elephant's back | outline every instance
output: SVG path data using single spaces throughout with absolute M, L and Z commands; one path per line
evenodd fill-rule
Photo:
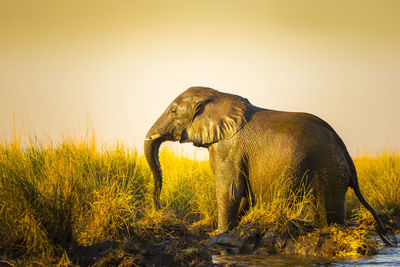
M 244 138 L 248 141 L 248 147 L 257 151 L 262 150 L 266 153 L 272 152 L 271 149 L 278 152 L 283 149 L 298 153 L 308 151 L 317 150 L 319 151 L 328 149 L 334 146 L 338 143 L 338 136 L 330 125 L 321 119 L 314 115 L 306 113 L 301 113 L 287 112 L 268 110 L 262 110 L 255 113 L 243 129 Z

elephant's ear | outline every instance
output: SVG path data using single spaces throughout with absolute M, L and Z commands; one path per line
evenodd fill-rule
M 192 122 L 186 130 L 187 139 L 184 142 L 192 142 L 198 146 L 202 146 L 216 142 L 222 139 L 230 139 L 238 130 L 242 128 L 246 121 L 247 100 L 235 95 L 226 94 L 222 94 L 207 101 L 198 103 L 195 107 L 195 113 Z

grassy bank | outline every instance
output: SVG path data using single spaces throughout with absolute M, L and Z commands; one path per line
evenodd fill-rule
M 159 242 L 172 237 L 183 236 L 190 231 L 212 234 L 216 227 L 216 205 L 214 191 L 214 183 L 208 163 L 180 157 L 167 150 L 163 150 L 160 155 L 164 178 L 161 199 L 164 209 L 157 212 L 153 210 L 151 201 L 152 181 L 151 174 L 143 157 L 138 155 L 134 149 L 118 144 L 110 148 L 97 147 L 94 138 L 89 141 L 68 140 L 56 145 L 46 145 L 33 141 L 23 149 L 17 139 L 9 143 L 2 142 L 0 148 L 0 255 L 5 259 L 15 259 L 20 258 L 41 263 L 58 262 L 66 265 L 70 263 L 68 253 L 75 247 L 92 245 L 112 240 L 144 240 L 148 242 Z M 394 216 L 400 216 L 400 155 L 396 153 L 383 152 L 374 156 L 370 155 L 359 157 L 355 160 L 362 191 L 369 202 L 380 213 L 384 213 Z M 289 231 L 299 221 L 313 223 L 310 214 L 310 197 L 306 194 L 301 201 L 286 186 L 282 186 L 283 177 L 277 177 L 276 182 L 271 184 L 271 192 L 275 192 L 271 197 L 257 204 L 243 219 L 240 226 L 242 229 L 277 230 Z M 371 221 L 371 216 L 360 207 L 353 194 L 348 193 L 347 209 L 348 215 L 362 221 Z M 348 251 L 357 250 L 356 242 L 370 243 L 366 233 L 352 242 Z M 340 232 L 342 241 L 344 233 Z

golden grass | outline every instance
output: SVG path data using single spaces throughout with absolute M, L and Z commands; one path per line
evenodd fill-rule
M 196 161 L 174 155 L 170 150 L 165 149 L 159 154 L 164 177 L 161 199 L 163 210 L 154 212 L 151 201 L 152 181 L 150 172 L 143 156 L 138 156 L 137 151 L 118 143 L 112 148 L 98 147 L 93 136 L 84 140 L 65 140 L 57 145 L 46 145 L 34 140 L 23 147 L 17 138 L 8 143 L 1 140 L 0 149 L 0 255 L 10 257 L 20 257 L 43 260 L 54 258 L 68 263 L 65 252 L 75 245 L 89 245 L 108 240 L 139 239 L 157 242 L 187 232 L 189 228 L 203 226 L 211 233 L 216 227 L 216 205 L 214 183 L 208 162 Z M 285 230 L 292 224 L 301 221 L 312 222 L 311 194 L 304 193 L 300 201 L 297 193 L 290 191 L 283 181 L 287 179 L 282 174 L 271 183 L 269 192 L 275 192 L 267 198 L 257 199 L 257 205 L 244 216 L 239 227 L 246 228 Z M 400 201 L 398 192 L 400 191 L 400 157 L 398 153 L 384 152 L 376 156 L 365 156 L 357 158 L 355 162 L 358 170 L 361 188 L 367 200 L 380 212 L 387 212 L 395 216 L 400 216 Z M 360 214 L 357 202 L 350 193 L 347 207 L 356 210 Z M 338 240 L 344 239 L 341 233 Z
M 149 190 L 149 174 L 143 160 L 139 158 L 134 150 L 129 150 L 121 145 L 99 152 L 93 143 L 75 142 L 64 142 L 56 147 L 46 146 L 33 142 L 23 150 L 15 140 L 12 144 L 1 144 L 0 152 L 0 249 L 6 253 L 16 255 L 38 255 L 44 252 L 50 256 L 68 248 L 75 242 L 82 244 L 89 244 L 129 234 L 130 224 L 142 211 L 149 204 L 147 195 Z
M 385 214 L 396 217 L 400 217 L 400 155 L 399 151 L 386 149 L 381 152 L 374 155 L 370 155 L 366 154 L 356 157 L 354 161 L 357 171 L 361 191 L 369 204 L 379 213 Z M 347 212 L 348 216 L 353 215 L 358 220 L 368 221 L 370 222 L 374 220 L 372 216 L 360 203 L 357 199 L 352 190 L 349 190 L 347 197 Z
M 163 185 L 161 195 L 161 202 L 162 206 L 168 209 L 173 209 L 180 217 L 187 218 L 196 215 L 200 215 L 202 219 L 210 222 L 215 221 L 216 213 L 215 186 L 209 163 L 205 161 L 196 161 L 180 156 L 174 155 L 172 151 L 167 148 L 160 152 L 160 163 L 162 167 L 163 175 Z

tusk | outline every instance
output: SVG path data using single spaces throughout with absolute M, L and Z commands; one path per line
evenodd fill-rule
M 159 133 L 153 135 L 149 138 L 145 138 L 145 141 L 148 141 L 160 138 L 161 136 L 161 134 L 157 134 Z

